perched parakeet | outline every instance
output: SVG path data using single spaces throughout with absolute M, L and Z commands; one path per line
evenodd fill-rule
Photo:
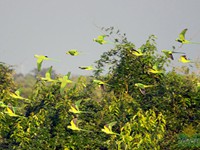
M 108 124 L 104 125 L 104 128 L 100 130 L 103 132 L 107 134 L 111 134 L 118 135 L 118 134 L 112 131 L 112 127 L 118 122 L 115 122 L 117 121 L 112 122 Z
M 76 56 L 80 54 L 79 53 L 76 49 L 72 49 L 66 52 L 66 54 L 68 54 L 72 56 Z
M 188 29 L 187 28 L 183 30 L 182 31 L 179 35 L 179 36 L 176 40 L 176 41 L 181 43 L 184 44 L 200 44 L 200 42 L 192 42 L 188 40 L 185 39 L 185 35 Z

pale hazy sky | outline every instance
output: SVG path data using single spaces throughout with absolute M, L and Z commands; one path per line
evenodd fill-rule
M 108 27 L 113 26 L 122 32 L 127 34 L 128 40 L 132 41 L 138 48 L 144 43 L 151 33 L 157 36 L 158 51 L 165 49 L 171 49 L 171 45 L 180 46 L 175 40 L 183 28 L 189 28 L 186 37 L 195 41 L 200 42 L 200 0 L 97 0 L 29 0 L 0 0 L 0 62 L 4 62 L 11 65 L 16 65 L 15 69 L 18 72 L 27 73 L 36 67 L 36 60 L 33 54 L 40 54 L 60 60 L 59 62 L 44 61 L 43 67 L 53 66 L 57 73 L 65 74 L 70 71 L 74 74 L 91 74 L 87 72 L 79 69 L 78 66 L 87 65 L 92 65 L 95 60 L 99 59 L 100 55 L 111 47 L 110 45 L 100 45 L 92 41 L 96 37 L 102 32 L 95 25 L 103 27 Z M 180 50 L 186 53 L 190 59 L 197 59 L 200 55 L 200 45 L 186 45 Z M 82 52 L 82 56 L 72 57 L 64 53 L 70 49 L 76 49 Z M 176 63 L 177 59 L 172 63 Z

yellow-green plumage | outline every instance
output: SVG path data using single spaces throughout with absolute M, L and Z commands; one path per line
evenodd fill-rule
M 45 74 L 45 77 L 41 77 L 42 80 L 49 82 L 55 82 L 57 81 L 51 78 L 52 69 L 52 65 Z
M 131 53 L 136 56 L 139 57 L 139 56 L 143 56 L 145 54 L 143 54 L 141 49 L 136 49 L 138 50 L 132 49 Z
M 93 41 L 94 41 L 102 45 L 103 44 L 109 43 L 108 42 L 104 40 L 106 36 L 107 35 L 99 35 L 98 37 L 93 39 Z
M 34 56 L 37 60 L 37 67 L 38 71 L 41 71 L 41 67 L 44 60 L 49 60 L 58 61 L 51 58 L 48 58 L 48 56 L 40 55 L 34 55 Z
M 73 83 L 71 82 L 73 81 L 69 80 L 70 72 L 68 74 L 58 79 L 58 82 L 61 82 L 60 89 L 60 93 L 63 94 L 64 94 L 65 87 L 66 87 L 68 83 Z
M 115 121 L 113 122 L 112 122 L 108 124 L 104 125 L 104 128 L 100 130 L 103 132 L 107 134 L 112 134 L 110 135 L 114 134 L 114 135 L 118 134 L 112 131 L 112 127 L 118 122 Z
M 83 70 L 93 70 L 93 67 L 91 66 L 80 66 L 79 68 Z
M 80 54 L 79 53 L 76 49 L 72 49 L 66 52 L 66 54 L 68 54 L 72 56 L 76 56 Z
M 191 63 L 191 60 L 187 59 L 186 55 L 182 55 L 181 57 L 180 55 L 179 61 L 183 63 Z
M 181 43 L 184 44 L 200 44 L 200 42 L 192 42 L 188 40 L 185 39 L 185 35 L 188 29 L 186 28 L 187 29 L 183 29 L 181 33 L 180 32 L 178 39 L 177 37 L 176 41 Z

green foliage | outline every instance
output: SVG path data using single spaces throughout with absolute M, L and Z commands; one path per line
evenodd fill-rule
M 132 117 L 130 121 L 125 124 L 121 129 L 121 139 L 115 143 L 119 144 L 118 145 L 118 149 L 160 149 L 159 143 L 162 138 L 164 137 L 165 131 L 165 127 L 166 123 L 164 117 L 161 113 L 157 115 L 156 114 L 153 110 L 151 110 L 144 112 L 140 109 L 141 110 L 138 110 L 137 114 Z

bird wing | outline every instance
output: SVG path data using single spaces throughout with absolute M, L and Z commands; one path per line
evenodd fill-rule
M 41 69 L 41 67 L 43 60 L 44 59 L 39 57 L 37 60 L 37 67 L 39 72 Z
M 51 79 L 52 66 L 51 66 L 46 73 L 45 76 L 47 79 Z
M 182 30 L 183 31 L 179 34 L 179 38 L 182 40 L 185 40 L 185 33 L 186 33 L 188 29 L 186 29 Z

